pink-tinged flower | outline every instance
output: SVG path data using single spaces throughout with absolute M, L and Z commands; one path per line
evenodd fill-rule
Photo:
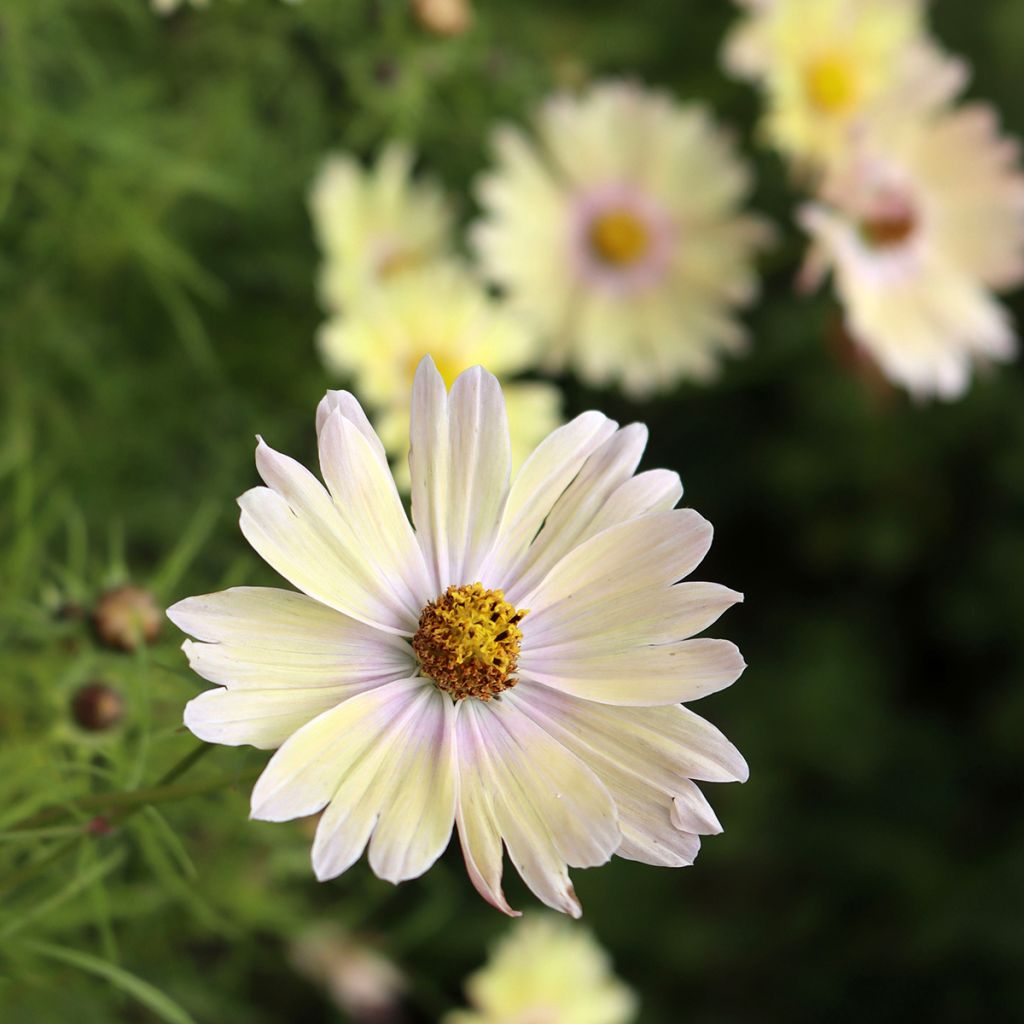
M 695 781 L 745 780 L 745 761 L 718 730 L 681 705 L 732 684 L 745 666 L 733 643 L 695 637 L 741 596 L 714 583 L 679 582 L 696 568 L 711 544 L 711 525 L 691 509 L 675 509 L 683 491 L 676 473 L 659 470 L 635 473 L 647 439 L 640 424 L 620 428 L 598 412 L 587 412 L 544 439 L 510 483 L 510 445 L 503 398 L 496 379 L 478 367 L 461 374 L 449 393 L 430 359 L 425 359 L 414 380 L 411 420 L 412 525 L 406 516 L 380 443 L 354 397 L 331 391 L 319 405 L 317 423 L 323 485 L 302 466 L 259 441 L 256 464 L 266 484 L 241 496 L 241 530 L 259 553 L 301 592 L 243 587 L 180 602 L 168 612 L 194 638 L 184 645 L 193 669 L 218 686 L 188 703 L 184 722 L 202 740 L 277 749 L 252 793 L 252 816 L 277 822 L 323 812 L 313 844 L 313 866 L 320 880 L 340 875 L 368 848 L 369 864 L 380 877 L 397 883 L 424 873 L 444 850 L 456 825 L 470 878 L 486 900 L 512 915 L 502 890 L 503 846 L 527 884 L 545 904 L 576 916 L 580 911 L 567 868 L 598 866 L 614 855 L 670 867 L 693 863 L 701 836 L 721 828 Z
M 479 194 L 485 213 L 471 237 L 487 277 L 504 289 L 512 306 L 545 338 L 547 369 L 572 368 L 591 385 L 618 381 L 634 396 L 664 389 L 683 379 L 706 380 L 714 376 L 723 355 L 743 349 L 746 338 L 734 312 L 754 298 L 758 285 L 753 258 L 768 236 L 764 222 L 742 212 L 751 187 L 750 174 L 728 138 L 702 106 L 680 104 L 664 93 L 629 82 L 613 81 L 593 85 L 580 96 L 560 94 L 547 101 L 534 117 L 533 136 L 507 125 L 495 134 L 497 166 L 480 180 Z
M 1018 342 L 1010 317 L 992 293 L 1024 282 L 1024 182 L 1017 143 L 1001 137 L 993 111 L 979 104 L 922 117 L 891 112 L 862 137 L 851 159 L 833 172 L 819 200 L 803 208 L 800 219 L 814 240 L 807 270 L 809 280 L 831 269 L 845 314 L 847 330 L 891 379 L 920 397 L 956 398 L 967 389 L 974 365 L 1008 360 L 1014 356 Z

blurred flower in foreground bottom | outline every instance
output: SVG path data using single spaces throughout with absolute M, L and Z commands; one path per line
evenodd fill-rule
M 327 157 L 311 190 L 309 200 L 314 229 L 324 256 L 320 279 L 321 298 L 325 306 L 334 312 L 348 311 L 349 305 L 363 300 L 368 292 L 383 282 L 392 280 L 406 271 L 447 257 L 451 248 L 451 213 L 444 193 L 433 181 L 414 181 L 412 174 L 414 158 L 409 147 L 396 141 L 384 148 L 372 170 L 366 169 L 352 154 L 337 154 Z
M 278 747 L 252 793 L 252 817 L 276 822 L 323 812 L 313 844 L 313 867 L 320 880 L 340 875 L 368 849 L 370 866 L 380 877 L 397 883 L 424 873 L 446 848 L 456 822 L 470 879 L 488 902 L 513 915 L 502 891 L 503 844 L 529 887 L 548 906 L 577 916 L 581 911 L 566 868 L 602 865 L 614 854 L 661 866 L 692 864 L 702 835 L 722 829 L 694 780 L 727 781 L 746 778 L 746 763 L 722 733 L 681 705 L 732 684 L 745 667 L 736 647 L 725 640 L 693 639 L 741 596 L 715 583 L 683 583 L 711 546 L 711 525 L 694 511 L 674 508 L 683 493 L 677 473 L 655 470 L 635 475 L 647 434 L 638 424 L 622 429 L 598 412 L 584 413 L 543 441 L 510 484 L 510 447 L 503 396 L 495 378 L 478 367 L 463 373 L 449 391 L 429 358 L 415 375 L 411 419 L 412 528 L 406 516 L 381 445 L 357 401 L 348 392 L 328 392 L 317 412 L 320 460 L 327 490 L 305 468 L 259 441 L 256 464 L 266 484 L 240 497 L 242 532 L 267 562 L 304 593 L 245 587 L 183 601 L 168 611 L 174 623 L 200 640 L 184 644 L 193 669 L 219 685 L 188 703 L 184 722 L 199 737 L 212 742 Z
M 472 238 L 486 276 L 506 290 L 509 300 L 543 334 L 548 369 L 574 368 L 589 385 L 618 381 L 634 396 L 670 387 L 680 379 L 708 380 L 715 374 L 722 354 L 743 349 L 746 337 L 733 312 L 753 299 L 759 286 L 752 259 L 768 236 L 765 223 L 739 211 L 751 188 L 750 174 L 704 107 L 680 105 L 667 95 L 633 83 L 614 81 L 594 85 L 580 97 L 563 94 L 548 101 L 535 116 L 536 143 L 518 128 L 502 127 L 496 134 L 497 167 L 482 178 L 478 191 L 485 217 L 474 226 Z
M 806 271 L 809 282 L 832 268 L 851 337 L 872 355 L 886 375 L 920 397 L 958 398 L 969 386 L 973 362 L 1008 361 L 1017 349 L 1016 333 L 1008 315 L 990 290 L 1010 288 L 1024 280 L 1024 178 L 1019 167 L 1019 145 L 1000 137 L 995 112 L 979 104 L 922 117 L 905 118 L 898 113 L 879 121 L 824 185 L 821 199 L 804 207 L 800 219 L 815 241 Z
M 469 978 L 465 989 L 473 1010 L 453 1012 L 445 1017 L 444 1024 L 628 1024 L 636 1018 L 636 1000 L 632 992 L 612 974 L 609 958 L 587 931 L 552 918 L 531 918 L 515 925 L 496 949 L 487 965 Z
M 435 265 L 403 274 L 395 282 L 368 293 L 349 316 L 332 318 L 320 332 L 320 347 L 328 368 L 353 376 L 356 392 L 378 411 L 374 421 L 385 447 L 394 458 L 399 483 L 408 488 L 409 397 L 415 370 L 424 356 L 430 354 L 448 387 L 464 369 L 483 364 L 501 380 L 508 411 L 513 469 L 518 468 L 538 443 L 560 423 L 560 393 L 551 383 L 510 382 L 508 378 L 537 364 L 538 354 L 537 338 L 463 269 L 453 265 Z
M 407 984 L 402 972 L 388 959 L 368 945 L 338 926 L 320 925 L 305 932 L 291 944 L 290 959 L 295 969 L 309 980 L 325 987 L 335 1005 L 357 1024 L 389 1024 L 400 1019 L 400 1003 Z

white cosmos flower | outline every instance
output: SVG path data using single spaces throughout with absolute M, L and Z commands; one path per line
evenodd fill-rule
M 302 592 L 247 587 L 183 600 L 168 615 L 196 640 L 184 644 L 193 669 L 218 685 L 187 704 L 185 724 L 205 741 L 278 748 L 252 792 L 252 817 L 276 822 L 322 812 L 313 846 L 313 866 L 320 880 L 341 874 L 367 850 L 377 876 L 396 882 L 422 875 L 445 849 L 456 824 L 469 876 L 486 900 L 512 914 L 501 888 L 503 849 L 542 902 L 575 916 L 581 912 L 566 868 L 600 865 L 614 854 L 656 865 L 690 865 L 701 836 L 721 829 L 695 781 L 745 780 L 746 763 L 721 732 L 681 705 L 732 684 L 744 667 L 738 650 L 726 640 L 692 639 L 741 596 L 714 583 L 679 582 L 697 567 L 711 543 L 711 525 L 691 509 L 674 509 L 682 490 L 677 474 L 659 470 L 635 473 L 647 436 L 640 424 L 621 428 L 596 411 L 581 415 L 542 441 L 510 484 L 509 434 L 497 380 L 477 366 L 460 375 L 449 392 L 428 358 L 415 377 L 411 419 L 412 522 L 407 519 L 380 443 L 356 400 L 346 392 L 329 392 L 317 410 L 320 462 L 326 488 L 301 465 L 259 441 L 256 463 L 265 483 L 240 497 L 242 531 L 260 555 Z
M 616 80 L 594 85 L 581 96 L 559 94 L 540 108 L 534 120 L 536 139 L 508 125 L 495 133 L 497 167 L 481 180 L 478 192 L 485 215 L 473 228 L 472 240 L 487 275 L 506 290 L 510 301 L 546 336 L 548 369 L 572 366 L 588 383 L 601 385 L 616 379 L 635 396 L 666 388 L 683 378 L 706 380 L 715 373 L 722 354 L 742 349 L 746 339 L 733 311 L 753 298 L 758 285 L 752 258 L 767 236 L 763 222 L 739 212 L 750 190 L 750 176 L 731 143 L 702 106 L 679 104 L 665 93 Z
M 1021 173 L 1018 144 L 1001 137 L 995 115 L 988 107 L 973 105 L 927 117 L 905 117 L 895 110 L 862 139 L 852 159 L 834 171 L 819 200 L 801 210 L 801 221 L 815 241 L 809 263 L 810 277 L 832 269 L 850 334 L 874 359 L 889 378 L 921 397 L 956 398 L 968 388 L 973 364 L 1008 360 L 1017 347 L 1015 327 L 992 291 L 1012 287 L 1024 280 L 1024 177 Z
M 442 189 L 432 181 L 413 178 L 414 155 L 406 144 L 393 141 L 382 150 L 373 168 L 366 168 L 352 154 L 333 154 L 325 160 L 310 191 L 309 202 L 314 229 L 324 257 L 320 278 L 321 301 L 333 312 L 346 311 L 380 283 L 393 280 L 407 270 L 447 258 L 451 249 L 452 214 Z

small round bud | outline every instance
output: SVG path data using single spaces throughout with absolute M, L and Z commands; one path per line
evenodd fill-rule
M 107 646 L 126 651 L 133 651 L 143 644 L 153 644 L 161 632 L 163 618 L 162 613 L 151 594 L 138 587 L 127 585 L 109 591 L 102 595 L 93 611 L 93 620 L 98 637 Z
M 72 697 L 71 705 L 72 715 L 77 725 L 83 729 L 92 732 L 102 732 L 114 727 L 122 719 L 124 712 L 124 702 L 120 693 L 105 683 L 96 682 L 85 685 L 78 689 Z
M 471 26 L 473 15 L 469 0 L 413 0 L 412 6 L 415 17 L 421 28 L 436 35 L 452 37 L 465 33 Z

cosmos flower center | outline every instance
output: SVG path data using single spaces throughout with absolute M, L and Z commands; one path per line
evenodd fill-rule
M 376 277 L 379 281 L 386 282 L 419 265 L 424 261 L 420 253 L 410 248 L 392 244 L 382 246 L 374 265 Z
M 650 247 L 650 233 L 647 225 L 634 213 L 627 210 L 611 210 L 596 217 L 589 229 L 589 243 L 594 253 L 603 262 L 614 267 L 625 267 L 636 263 L 644 257 Z
M 860 234 L 873 249 L 884 249 L 894 247 L 906 242 L 914 232 L 916 225 L 916 219 L 910 210 L 866 219 L 860 223 Z
M 913 236 L 919 225 L 919 217 L 914 205 L 906 196 L 897 191 L 883 193 L 876 198 L 871 208 L 861 219 L 859 223 L 860 234 L 866 244 L 876 250 L 890 249 L 904 244 Z
M 813 61 L 807 65 L 804 74 L 804 85 L 811 103 L 821 112 L 827 114 L 839 114 L 849 110 L 856 104 L 860 93 L 857 71 L 849 57 L 843 54 L 829 54 Z
M 423 672 L 456 701 L 470 697 L 487 701 L 514 685 L 522 634 L 518 624 L 527 613 L 507 603 L 501 590 L 488 590 L 478 582 L 469 585 L 448 587 L 444 594 L 424 607 L 412 645 Z

